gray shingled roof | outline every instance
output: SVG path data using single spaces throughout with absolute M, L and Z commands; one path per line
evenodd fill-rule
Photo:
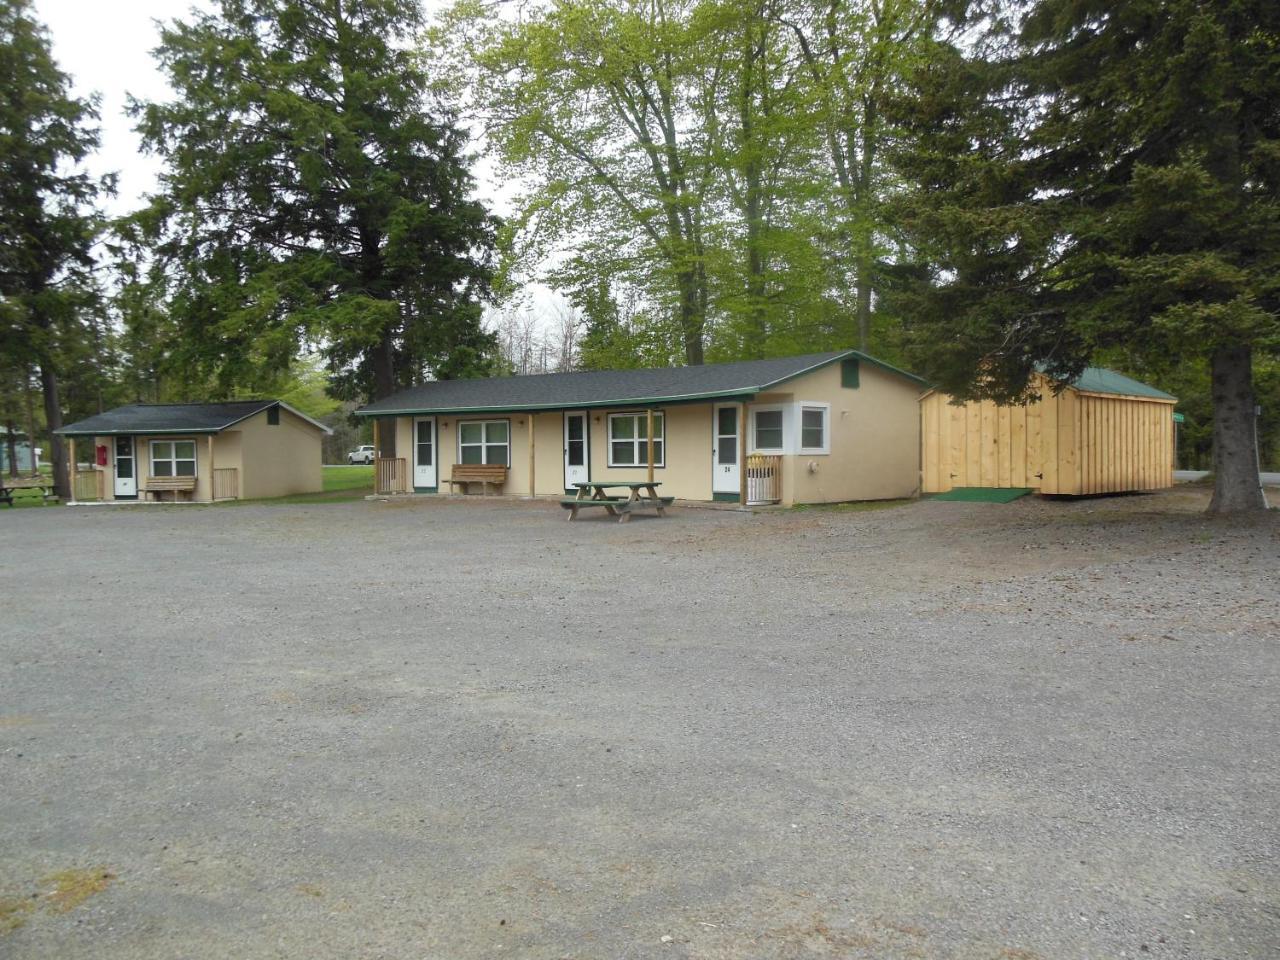
M 213 403 L 159 404 L 133 404 L 125 405 L 65 426 L 55 432 L 62 435 L 93 436 L 184 433 L 216 433 L 269 407 L 278 405 L 293 409 L 277 400 L 247 400 Z
M 400 391 L 355 411 L 360 415 L 451 413 L 599 407 L 747 397 L 804 373 L 845 358 L 858 358 L 922 385 L 923 380 L 859 352 L 850 350 L 764 360 L 684 367 L 628 370 L 592 371 L 467 380 L 435 381 Z

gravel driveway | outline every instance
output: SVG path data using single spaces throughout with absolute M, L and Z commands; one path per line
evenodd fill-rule
M 1249 526 L 1203 520 L 1205 490 L 1183 488 L 1157 496 L 1001 505 L 928 502 L 869 512 L 810 510 L 762 514 L 684 508 L 665 520 L 567 522 L 557 506 L 513 501 L 14 510 L 0 518 L 0 957 L 19 958 L 771 958 L 1274 958 L 1280 951 L 1280 527 L 1274 516 Z

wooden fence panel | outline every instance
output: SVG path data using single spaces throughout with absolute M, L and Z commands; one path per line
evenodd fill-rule
M 213 472 L 213 500 L 239 499 L 238 468 L 215 468 Z

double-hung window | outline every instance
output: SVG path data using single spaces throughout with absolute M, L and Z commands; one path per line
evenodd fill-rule
M 646 413 L 609 414 L 609 467 L 648 466 L 648 422 Z M 654 428 L 654 466 L 664 466 L 665 438 L 665 419 L 662 413 L 655 412 L 653 416 Z
M 758 452 L 779 454 L 784 452 L 784 410 L 780 407 L 752 409 L 753 449 Z
M 498 464 L 510 467 L 509 422 L 505 420 L 490 420 L 488 421 L 463 421 L 458 424 L 459 450 L 459 462 L 463 464 Z
M 800 414 L 801 454 L 830 454 L 829 435 L 829 407 L 825 404 L 802 404 Z
M 196 473 L 196 446 L 193 440 L 157 440 L 150 443 L 151 459 L 151 477 L 194 477 Z

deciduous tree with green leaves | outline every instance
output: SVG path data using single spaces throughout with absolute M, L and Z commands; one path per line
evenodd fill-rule
M 9 367 L 25 370 L 29 363 L 37 369 L 44 399 L 46 427 L 52 432 L 63 425 L 62 376 L 65 364 L 82 351 L 90 333 L 83 312 L 94 291 L 92 250 L 101 225 L 94 205 L 99 196 L 112 188 L 111 180 L 93 177 L 81 164 L 98 145 L 96 103 L 70 95 L 70 78 L 55 64 L 47 31 L 35 20 L 29 0 L 0 0 L 0 299 L 0 359 Z M 60 437 L 51 434 L 49 446 L 57 494 L 68 498 L 66 451 Z
M 215 10 L 165 27 L 155 56 L 177 95 L 172 101 L 132 104 L 145 145 L 165 160 L 160 191 L 126 230 L 151 261 L 150 282 L 178 334 L 173 361 L 215 376 L 228 393 L 238 384 L 255 384 L 289 366 L 305 345 L 316 345 L 328 354 L 338 395 L 380 398 L 409 383 L 485 372 L 492 360 L 494 345 L 479 323 L 489 290 L 496 222 L 471 195 L 473 183 L 464 152 L 466 138 L 447 109 L 433 99 L 415 44 L 423 20 L 417 0 L 220 0 Z
M 1210 512 L 1235 513 L 1266 508 L 1258 477 L 1253 358 L 1280 350 L 1280 34 L 1280 6 L 1268 0 L 1207 4 L 1186 0 L 1040 0 L 1023 4 L 1005 2 L 964 47 L 939 45 L 907 114 L 917 136 L 900 157 L 919 188 L 903 215 L 911 229 L 917 261 L 907 268 L 898 312 L 908 320 L 913 362 L 947 391 L 962 397 L 1022 398 L 1036 369 L 1068 382 L 1094 357 L 1119 347 L 1165 363 L 1208 363 L 1212 385 L 1215 489 Z

